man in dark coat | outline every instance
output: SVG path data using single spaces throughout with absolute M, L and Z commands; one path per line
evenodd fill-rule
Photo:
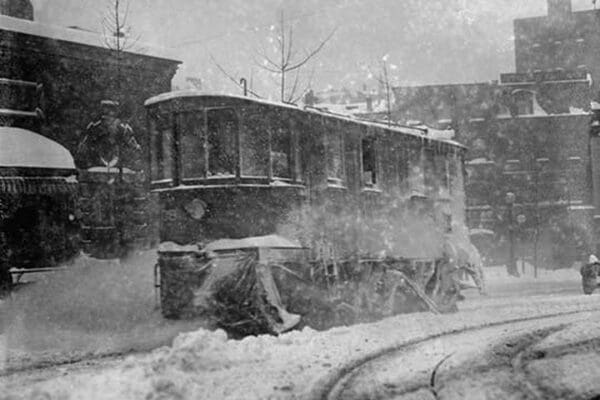
M 582 266 L 580 271 L 582 279 L 582 285 L 584 294 L 592 294 L 594 290 L 598 287 L 597 280 L 598 273 L 600 272 L 600 262 L 595 255 L 590 255 L 588 263 Z
M 95 186 L 93 197 L 96 204 L 99 208 L 107 211 L 108 217 L 101 222 L 93 221 L 97 224 L 104 224 L 112 222 L 116 231 L 116 238 L 106 239 L 107 253 L 116 253 L 115 246 L 121 251 L 125 251 L 133 243 L 132 230 L 135 192 L 132 187 L 136 177 L 135 171 L 139 171 L 141 147 L 136 140 L 130 125 L 121 121 L 117 116 L 118 102 L 104 99 L 101 103 L 102 111 L 102 117 L 97 121 L 90 123 L 87 127 L 83 138 L 78 147 L 77 156 L 77 164 L 79 168 L 88 169 L 95 167 L 102 167 L 98 172 L 106 172 L 108 177 L 107 186 Z
M 102 166 L 108 167 L 137 169 L 141 147 L 136 140 L 130 125 L 121 121 L 117 116 L 118 103 L 110 100 L 104 100 L 101 102 L 102 112 L 102 116 L 98 121 L 92 122 L 87 126 L 84 136 L 78 147 L 77 156 L 77 163 L 80 168 L 86 168 Z

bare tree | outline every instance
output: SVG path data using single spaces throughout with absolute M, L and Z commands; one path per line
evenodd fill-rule
M 290 23 L 286 23 L 284 13 L 282 10 L 276 36 L 277 44 L 275 56 L 270 56 L 264 48 L 257 52 L 260 57 L 262 62 L 257 62 L 258 66 L 263 69 L 278 76 L 280 91 L 280 100 L 283 102 L 294 103 L 298 101 L 310 87 L 314 71 L 311 72 L 305 89 L 299 92 L 301 68 L 311 61 L 325 46 L 335 33 L 336 29 L 332 30 L 329 35 L 322 40 L 310 50 L 304 50 L 302 55 L 299 55 L 294 40 L 294 30 Z M 288 91 L 288 77 L 293 73 L 294 75 L 291 86 Z
M 243 82 L 246 80 L 243 77 L 237 78 L 232 74 L 227 71 L 214 57 L 212 54 L 210 56 L 211 60 L 218 70 L 238 87 L 243 89 L 254 96 L 258 98 L 263 98 L 259 94 L 252 90 L 252 83 L 250 84 L 250 88 L 247 88 Z M 252 81 L 252 74 L 251 76 L 251 83 Z
M 388 72 L 387 63 L 387 56 L 383 56 L 381 63 L 381 74 L 378 79 L 379 83 L 383 86 L 385 92 L 386 100 L 386 113 L 388 125 L 390 125 L 392 120 L 391 105 L 391 89 Z
M 113 51 L 116 59 L 116 73 L 115 79 L 116 89 L 120 95 L 121 87 L 121 72 L 124 52 L 133 50 L 139 41 L 139 36 L 132 35 L 132 30 L 129 24 L 130 8 L 130 0 L 106 0 L 106 8 L 102 18 L 102 25 L 104 44 L 107 48 Z
M 387 64 L 388 55 L 386 53 L 381 59 L 381 64 L 380 71 L 376 74 L 372 72 L 369 67 L 369 74 L 376 79 L 380 87 L 380 92 L 383 91 L 385 95 L 386 103 L 386 117 L 388 125 L 391 125 L 392 121 L 391 96 L 392 97 L 390 80 L 389 77 L 388 65 Z

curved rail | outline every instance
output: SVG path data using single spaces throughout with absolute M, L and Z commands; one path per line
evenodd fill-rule
M 437 340 L 444 337 L 450 337 L 491 328 L 531 321 L 540 321 L 563 316 L 567 316 L 600 311 L 600 307 L 591 307 L 572 311 L 567 311 L 561 312 L 514 319 L 455 330 L 448 332 L 432 335 L 412 340 L 396 346 L 385 348 L 354 361 L 337 369 L 330 374 L 316 387 L 307 395 L 307 400 L 327 400 L 344 399 L 344 384 L 361 369 L 384 358 L 392 356 L 397 353 L 400 354 L 427 342 Z M 435 385 L 436 375 L 440 366 L 453 354 L 448 354 L 435 365 L 431 374 L 430 383 L 432 389 Z M 437 395 L 433 393 L 434 397 Z

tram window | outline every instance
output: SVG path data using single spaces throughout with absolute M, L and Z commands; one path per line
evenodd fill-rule
M 423 154 L 423 159 L 424 163 L 423 166 L 424 172 L 423 170 L 424 175 L 425 187 L 428 192 L 434 192 L 436 189 L 436 178 L 435 171 L 434 152 L 430 149 L 426 149 Z
M 363 181 L 365 186 L 375 186 L 377 183 L 376 158 L 376 149 L 375 147 L 376 143 L 374 138 L 366 138 L 362 140 L 362 169 Z
M 244 127 L 240 135 L 241 159 L 242 176 L 264 177 L 268 176 L 269 151 L 269 134 L 265 127 L 264 117 L 258 112 L 248 114 L 244 121 Z
M 203 178 L 205 175 L 205 151 L 204 143 L 205 139 L 204 128 L 204 116 L 202 111 L 193 111 L 179 114 L 178 119 L 178 130 L 180 142 L 181 164 L 183 178 Z
M 409 152 L 409 190 L 420 193 L 425 195 L 424 182 L 424 173 L 422 166 L 423 162 L 423 158 L 420 149 L 411 149 Z
M 172 152 L 173 144 L 173 127 L 171 114 L 167 113 L 157 113 L 152 115 L 150 120 L 151 146 L 151 168 L 153 180 L 172 179 L 173 165 L 173 156 Z
M 237 155 L 236 146 L 236 138 L 238 127 L 237 117 L 235 113 L 232 109 L 214 109 L 207 112 L 207 139 L 208 161 L 208 177 L 214 177 L 235 176 Z
M 288 179 L 291 179 L 291 145 L 292 143 L 291 132 L 287 118 L 277 118 L 271 121 L 271 164 L 273 177 Z
M 450 189 L 450 193 L 462 191 L 463 181 L 463 166 L 461 158 L 457 154 L 453 154 L 449 161 L 449 169 Z
M 406 148 L 399 148 L 398 151 L 398 175 L 400 187 L 406 187 L 407 183 L 410 173 L 409 153 Z
M 435 174 L 436 178 L 440 185 L 444 190 L 448 190 L 449 186 L 448 163 L 447 158 L 445 154 L 437 154 L 434 159 L 435 163 Z
M 329 127 L 325 126 L 326 131 L 324 136 L 325 140 L 325 146 L 327 166 L 327 179 L 329 183 L 340 183 L 344 180 L 343 161 L 343 146 L 342 133 L 338 126 L 331 126 Z

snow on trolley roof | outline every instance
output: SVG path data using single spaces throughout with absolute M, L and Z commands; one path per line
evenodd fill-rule
M 104 43 L 104 37 L 98 33 L 77 28 L 69 28 L 41 23 L 37 21 L 33 21 L 0 15 L 0 29 L 30 35 L 68 42 L 76 43 L 96 47 L 105 48 Z M 136 47 L 125 52 L 165 59 L 172 59 L 173 57 L 167 49 L 156 46 L 143 43 L 139 43 Z
M 25 129 L 10 127 L 0 127 L 0 168 L 9 167 L 63 169 L 75 169 L 73 157 L 67 149 L 58 143 L 51 140 L 41 135 Z
M 148 98 L 143 105 L 148 106 L 180 98 L 213 97 L 227 98 L 241 100 L 300 111 L 306 112 L 312 114 L 330 117 L 366 126 L 372 126 L 388 130 L 399 133 L 406 134 L 429 140 L 447 143 L 453 146 L 463 148 L 467 148 L 462 144 L 453 140 L 441 137 L 435 137 L 428 135 L 429 127 L 412 127 L 399 125 L 394 123 L 390 125 L 386 122 L 373 121 L 355 118 L 350 116 L 334 113 L 311 107 L 306 107 L 302 108 L 294 104 L 289 104 L 239 95 L 216 93 L 209 93 L 196 90 L 183 90 L 167 92 Z

